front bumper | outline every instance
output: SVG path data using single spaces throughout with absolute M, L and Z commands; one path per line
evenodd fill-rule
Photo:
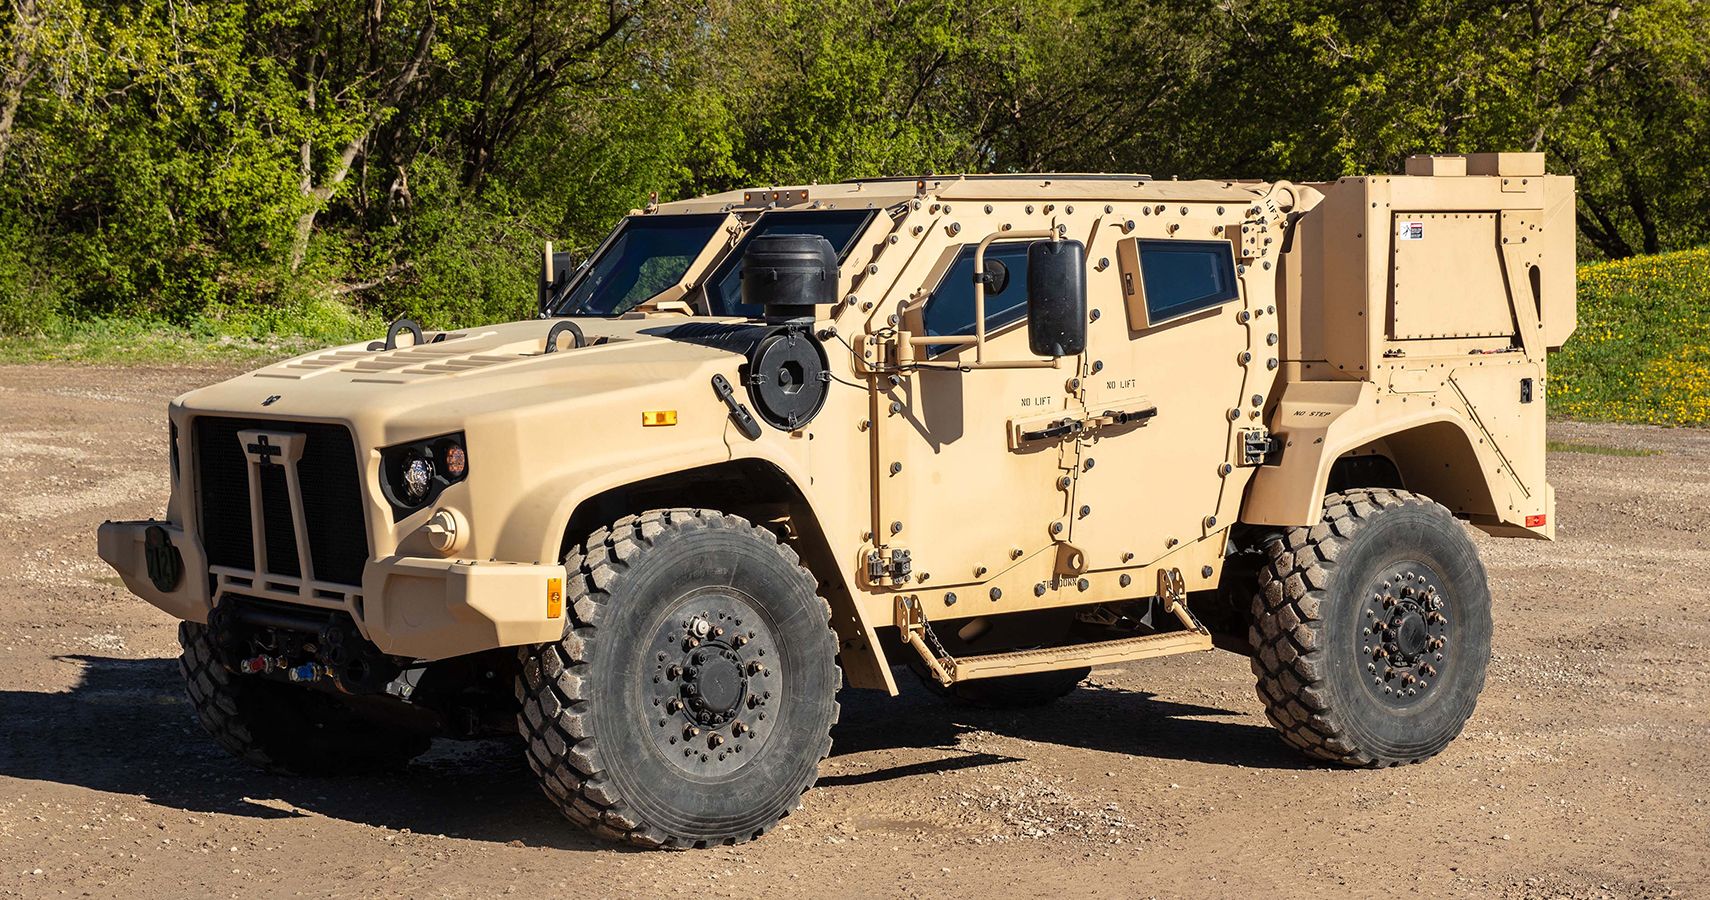
M 561 638 L 565 629 L 564 590 L 567 575 L 564 566 L 397 556 L 366 562 L 360 586 L 331 585 L 209 566 L 198 542 L 187 539 L 183 529 L 162 521 L 105 522 L 98 531 L 99 556 L 117 571 L 129 591 L 177 618 L 204 623 L 218 598 L 228 593 L 349 613 L 363 637 L 387 654 L 426 660 L 440 659 L 502 647 L 551 642 Z M 177 554 L 179 574 L 172 579 L 170 555 L 161 545 L 162 535 Z M 157 530 L 151 546 L 149 530 Z

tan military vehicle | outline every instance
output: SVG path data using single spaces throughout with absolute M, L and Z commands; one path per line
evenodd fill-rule
M 635 210 L 579 268 L 548 249 L 542 264 L 540 320 L 430 333 L 400 321 L 383 341 L 310 353 L 186 395 L 170 404 L 172 493 L 164 520 L 103 525 L 99 551 L 136 594 L 182 620 L 183 674 L 200 721 L 228 751 L 270 769 L 329 773 L 401 765 L 433 737 L 520 732 L 545 791 L 569 819 L 606 837 L 649 846 L 697 846 L 753 839 L 797 806 L 830 748 L 840 685 L 897 692 L 895 666 L 906 666 L 951 700 L 992 705 L 1039 704 L 1069 692 L 1092 667 L 1219 648 L 1250 655 L 1264 707 L 1286 741 L 1315 759 L 1366 767 L 1416 762 L 1439 752 L 1461 731 L 1484 681 L 1492 623 L 1487 579 L 1467 530 L 1548 539 L 1556 523 L 1543 463 L 1547 357 L 1575 328 L 1574 189 L 1532 153 L 1410 159 L 1406 173 L 1305 184 L 1072 175 L 930 177 L 740 191 Z

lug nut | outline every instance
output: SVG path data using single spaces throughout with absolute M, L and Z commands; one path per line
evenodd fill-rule
M 700 734 L 700 729 L 692 725 L 686 727 L 684 730 L 684 736 L 685 740 L 694 738 Z
M 724 739 L 722 735 L 715 733 L 708 738 L 708 745 L 709 749 L 715 749 L 724 743 Z
M 766 670 L 764 665 L 757 661 L 752 661 L 749 665 L 749 674 L 765 674 Z

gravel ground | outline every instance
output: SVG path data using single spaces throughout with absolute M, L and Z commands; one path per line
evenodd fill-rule
M 1551 438 L 1579 448 L 1550 456 L 1562 530 L 1556 544 L 1477 538 L 1492 577 L 1498 629 L 1487 691 L 1465 733 L 1445 754 L 1420 766 L 1374 772 L 1321 769 L 1288 752 L 1265 723 L 1244 658 L 1217 652 L 1096 670 L 1090 683 L 1061 704 L 1025 715 L 949 708 L 915 689 L 896 699 L 848 691 L 833 752 L 804 808 L 776 832 L 747 846 L 672 855 L 598 846 L 558 819 L 509 743 L 441 744 L 402 774 L 359 781 L 262 776 L 225 757 L 196 727 L 177 681 L 173 621 L 125 592 L 95 554 L 94 528 L 102 519 L 159 514 L 166 491 L 164 402 L 175 393 L 225 376 L 222 370 L 0 366 L 0 539 L 15 550 L 0 571 L 0 896 L 483 896 L 553 892 L 610 896 L 1002 895 L 1043 890 L 1071 896 L 1404 894 L 1535 897 L 1710 896 L 1710 809 L 1699 785 L 1710 769 L 1710 628 L 1697 593 L 1710 578 L 1710 432 L 1560 423 Z M 1646 450 L 1648 455 L 1603 455 L 1587 448 Z

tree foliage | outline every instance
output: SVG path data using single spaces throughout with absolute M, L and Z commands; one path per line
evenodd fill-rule
M 1411 152 L 1544 150 L 1553 169 L 1580 177 L 1579 219 L 1586 251 L 1614 258 L 1694 245 L 1710 238 L 1710 44 L 1701 0 L 487 0 L 7 0 L 0 24 L 0 332 L 26 330 L 54 317 L 132 315 L 184 324 L 252 313 L 324 307 L 329 297 L 387 315 L 409 313 L 440 324 L 514 316 L 528 309 L 536 247 L 548 238 L 583 249 L 652 191 L 668 198 L 733 187 L 925 172 L 1075 170 L 1310 180 L 1397 170 Z

